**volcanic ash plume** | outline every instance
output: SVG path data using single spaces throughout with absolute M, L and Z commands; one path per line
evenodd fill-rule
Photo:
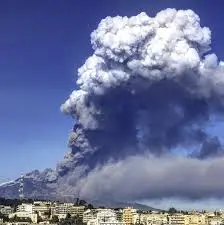
M 96 30 L 91 33 L 91 42 L 94 52 L 79 69 L 77 83 L 79 89 L 73 91 L 66 102 L 61 106 L 62 111 L 75 118 L 75 124 L 69 142 L 72 151 L 58 167 L 58 172 L 63 178 L 61 190 L 73 192 L 85 198 L 102 198 L 110 196 L 115 199 L 140 199 L 158 197 L 215 197 L 215 190 L 210 183 L 209 189 L 197 196 L 199 185 L 189 185 L 189 190 L 175 191 L 182 176 L 189 175 L 205 184 L 208 175 L 213 173 L 211 166 L 215 163 L 214 171 L 220 169 L 220 160 L 222 160 L 223 147 L 218 138 L 210 135 L 206 128 L 212 118 L 223 115 L 224 79 L 224 62 L 218 60 L 217 56 L 211 52 L 211 32 L 208 27 L 200 27 L 200 17 L 190 10 L 183 10 L 167 9 L 160 12 L 153 18 L 144 13 L 131 17 L 108 17 L 102 20 Z M 161 182 L 165 178 L 173 180 L 173 184 L 168 187 Z M 136 188 L 135 181 L 143 183 L 142 188 Z M 177 169 L 176 176 L 179 181 L 174 181 L 173 173 Z M 126 184 L 130 184 L 126 192 Z M 219 188 L 224 187 L 224 181 Z M 157 173 L 158 178 L 154 180 Z M 164 192 L 165 188 L 169 192 Z M 113 196 L 109 194 L 113 192 Z

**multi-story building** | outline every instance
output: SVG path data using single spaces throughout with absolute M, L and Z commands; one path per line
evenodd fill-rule
M 17 212 L 10 214 L 9 213 L 9 218 L 15 218 L 13 217 L 24 218 L 30 218 L 33 223 L 37 223 L 38 221 L 38 216 L 39 215 L 35 214 L 29 212 L 23 211 L 17 211 Z
M 51 215 L 51 204 L 52 206 L 51 202 L 44 202 L 40 201 L 36 201 L 33 203 L 32 212 L 32 213 L 36 213 L 44 220 L 50 219 L 49 218 Z
M 55 207 L 52 207 L 52 215 L 65 214 L 70 213 L 71 211 L 71 207 L 75 205 L 72 203 L 64 203 L 62 204 L 57 204 L 53 206 Z
M 51 202 L 45 202 L 39 201 L 35 201 L 33 204 L 32 211 L 34 212 L 38 212 L 42 214 L 47 212 L 48 214 L 51 208 L 51 204 L 52 206 Z
M 20 206 L 19 204 L 16 210 L 18 212 L 23 212 L 32 213 L 33 209 L 32 211 L 33 207 L 33 205 L 31 204 L 22 203 Z
M 146 225 L 163 225 L 168 224 L 168 214 L 156 213 L 148 213 L 146 214 L 141 214 L 140 217 L 140 223 Z
M 83 218 L 83 214 L 85 209 L 85 206 L 74 206 L 73 209 L 73 213 L 72 214 L 81 218 Z
M 30 222 L 8 222 L 7 225 L 30 225 Z
M 181 214 L 173 214 L 168 216 L 168 221 L 170 225 L 185 225 L 186 223 L 186 219 L 185 215 Z
M 117 222 L 118 221 L 122 222 L 123 216 L 123 210 L 121 209 L 118 209 L 114 210 L 114 211 L 116 215 L 117 218 Z
M 208 225 L 219 225 L 223 224 L 223 219 L 221 217 L 217 216 L 209 216 L 207 217 L 208 223 Z
M 98 209 L 97 215 L 95 219 L 92 219 L 87 222 L 87 225 L 125 225 L 125 223 L 123 222 L 121 222 L 117 220 L 117 216 L 115 212 L 113 211 L 115 210 L 109 209 L 100 209 L 99 211 Z
M 23 218 L 30 218 L 33 223 L 37 223 L 38 219 L 38 212 L 34 212 L 33 207 L 33 205 L 32 204 L 22 203 L 23 204 L 19 205 L 18 206 L 15 213 L 13 213 L 9 214 L 9 218 L 12 218 L 16 216 L 16 217 Z
M 88 210 L 84 211 L 83 216 L 83 221 L 84 223 L 88 223 L 88 221 L 96 219 L 97 215 L 97 211 L 94 209 L 90 210 L 92 209 L 86 209 Z
M 115 210 L 109 209 L 100 209 L 102 210 L 98 211 L 97 216 L 97 220 L 101 222 L 113 221 L 117 221 L 117 217 L 115 212 L 113 211 Z
M 125 223 L 124 222 L 116 221 L 108 221 L 104 222 L 101 222 L 96 225 L 125 225 Z
M 207 217 L 205 215 L 197 213 L 198 214 L 195 213 L 191 214 L 186 214 L 188 215 L 181 214 L 177 214 L 169 215 L 168 218 L 169 221 L 168 221 L 170 225 L 206 225 L 208 224 Z M 213 225 L 218 225 L 216 224 L 210 224 Z
M 188 225 L 203 225 L 207 224 L 206 216 L 202 214 L 197 213 L 199 214 L 194 213 L 194 214 L 185 215 L 185 224 Z
M 134 219 L 138 217 L 134 216 L 135 214 L 136 216 L 137 211 L 136 213 L 136 209 L 130 208 L 129 207 L 124 209 L 123 210 L 123 222 L 127 225 L 135 224 L 133 223 L 135 222 Z
M 67 214 L 70 214 L 72 216 L 77 216 L 81 218 L 83 217 L 83 213 L 84 213 L 85 206 L 76 206 L 72 203 L 65 203 L 63 204 L 58 204 L 51 208 L 51 214 L 52 216 L 56 215 L 60 218 L 64 218 Z
M 8 215 L 12 213 L 13 213 L 14 209 L 12 207 L 8 206 L 0 205 L 0 213 L 4 215 Z

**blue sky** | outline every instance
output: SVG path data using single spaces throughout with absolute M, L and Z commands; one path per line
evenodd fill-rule
M 75 87 L 76 72 L 78 68 L 91 53 L 90 38 L 90 33 L 94 30 L 101 19 L 107 16 L 125 15 L 130 16 L 135 15 L 143 11 L 152 16 L 157 12 L 168 7 L 182 9 L 192 9 L 201 17 L 201 24 L 209 27 L 212 31 L 212 47 L 219 59 L 224 59 L 224 46 L 222 42 L 224 38 L 224 16 L 223 12 L 224 2 L 216 0 L 211 1 L 199 0 L 172 1 L 146 0 L 64 0 L 9 0 L 0 2 L 0 110 L 0 181 L 17 177 L 20 173 L 29 171 L 33 169 L 43 169 L 47 167 L 54 167 L 68 149 L 66 145 L 68 134 L 72 126 L 72 119 L 63 115 L 60 111 L 60 105 Z M 224 129 L 222 125 L 211 129 L 220 135 Z

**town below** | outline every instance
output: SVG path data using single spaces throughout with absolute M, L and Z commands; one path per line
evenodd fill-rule
M 83 200 L 76 199 L 76 201 L 70 203 L 66 202 L 25 199 L 6 199 L 0 198 L 0 224 L 11 225 L 48 224 L 73 225 L 220 225 L 224 224 L 224 213 L 221 211 L 207 212 L 209 211 L 179 211 L 174 208 L 170 208 L 169 210 L 140 210 L 132 207 L 120 208 L 106 208 L 102 206 L 95 207 Z

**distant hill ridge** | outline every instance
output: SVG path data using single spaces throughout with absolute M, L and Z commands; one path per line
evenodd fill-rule
M 161 211 L 158 209 L 154 208 L 147 205 L 134 202 L 127 202 L 111 201 L 100 201 L 96 200 L 94 201 L 90 201 L 90 203 L 96 207 L 105 206 L 103 207 L 114 208 L 123 208 L 130 207 L 140 210 L 150 211 L 151 209 L 151 211 L 155 210 L 156 211 Z

